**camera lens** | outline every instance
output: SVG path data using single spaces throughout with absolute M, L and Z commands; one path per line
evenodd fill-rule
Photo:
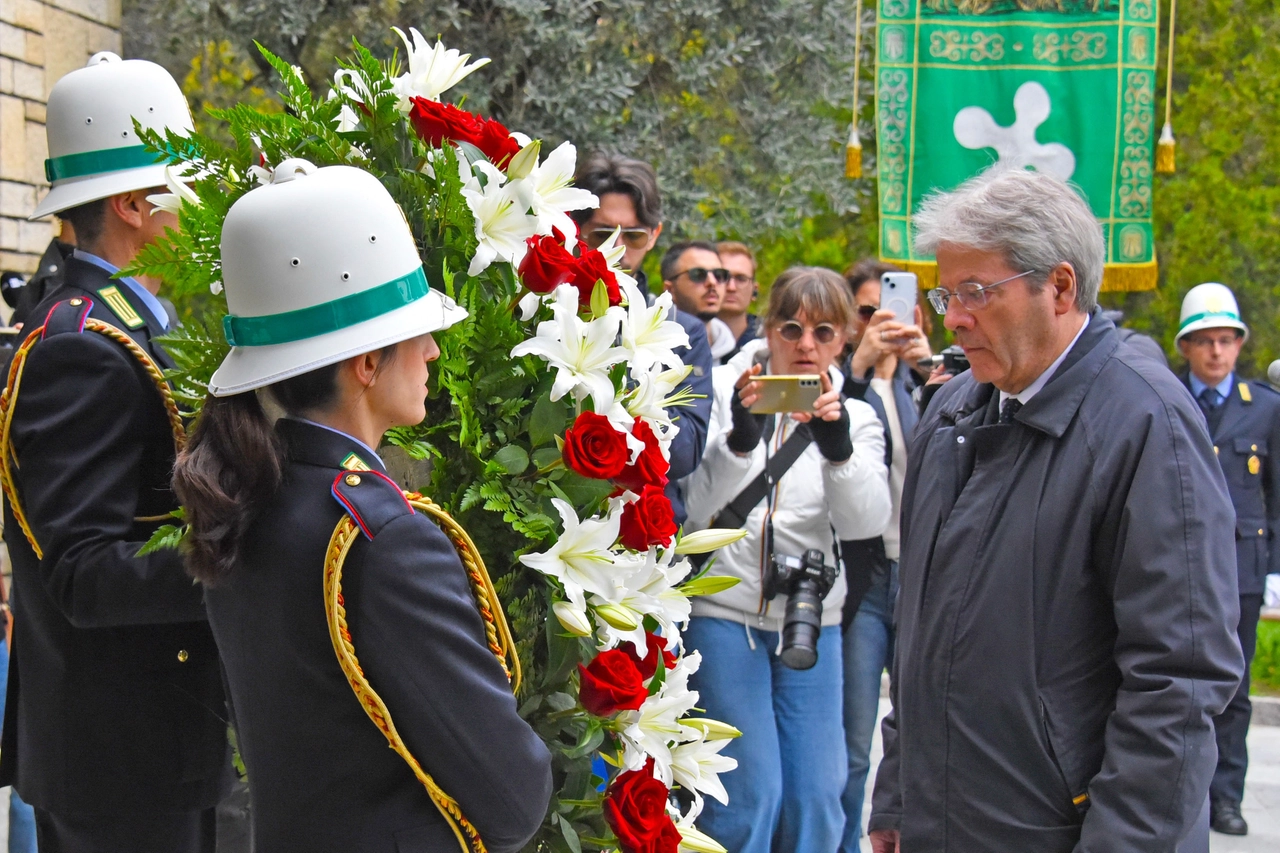
M 817 582 L 808 578 L 802 578 L 796 582 L 787 602 L 783 628 L 782 646 L 780 658 L 784 665 L 794 670 L 804 670 L 814 667 L 818 657 L 817 645 L 821 629 L 824 596 Z

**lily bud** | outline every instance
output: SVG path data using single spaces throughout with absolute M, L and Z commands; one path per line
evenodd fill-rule
M 741 582 L 738 577 L 705 575 L 686 582 L 678 587 L 679 591 L 686 596 L 713 595 L 731 588 Z
M 678 542 L 675 550 L 677 555 L 686 555 L 706 553 L 721 548 L 738 541 L 747 535 L 747 531 L 743 529 L 724 529 L 714 528 L 683 535 Z
M 509 179 L 522 179 L 527 177 L 538 163 L 541 141 L 535 140 L 522 147 L 517 154 L 513 156 L 506 170 Z
M 559 622 L 567 631 L 576 636 L 583 637 L 589 636 L 594 632 L 585 612 L 577 608 L 568 601 L 559 601 L 552 604 L 552 609 Z
M 619 630 L 626 631 L 636 630 L 640 624 L 627 609 L 611 604 L 606 604 L 594 607 L 595 613 L 609 625 Z
M 727 853 L 726 849 L 712 838 L 691 825 L 677 827 L 682 837 L 679 846 L 679 853 Z
M 708 741 L 738 738 L 743 734 L 733 726 L 723 722 L 707 718 L 681 719 L 681 724 L 702 731 Z

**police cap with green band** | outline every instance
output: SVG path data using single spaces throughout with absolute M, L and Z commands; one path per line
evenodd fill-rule
M 49 95 L 46 116 L 46 131 L 49 155 L 45 162 L 45 174 L 53 188 L 40 202 L 31 218 L 36 219 L 113 195 L 165 185 L 165 159 L 145 148 L 136 134 L 134 120 L 144 128 L 189 133 L 193 128 L 190 109 L 177 83 L 161 65 L 141 60 L 123 60 L 111 51 L 95 54 L 84 68 L 74 70 L 57 81 Z
M 1241 317 L 1235 296 L 1229 288 L 1220 283 L 1208 282 L 1193 287 L 1184 298 L 1181 308 L 1179 328 L 1175 341 L 1179 341 L 1185 336 L 1200 329 L 1221 328 L 1232 328 L 1237 330 L 1247 339 L 1249 332 Z
M 400 208 L 375 176 L 349 165 L 318 168 L 304 160 L 292 159 L 278 165 L 269 184 L 250 191 L 232 206 L 223 225 L 221 250 L 224 289 L 229 311 L 222 324 L 232 350 L 212 378 L 209 391 L 217 397 L 245 392 L 422 334 L 442 330 L 466 317 L 466 312 L 431 285 L 423 271 L 416 243 Z

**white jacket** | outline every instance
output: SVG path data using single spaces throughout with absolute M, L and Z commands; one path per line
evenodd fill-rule
M 774 549 L 778 555 L 800 556 L 811 547 L 823 551 L 829 566 L 833 561 L 833 527 L 837 538 L 856 540 L 882 535 L 890 520 L 891 504 L 887 475 L 883 427 L 872 408 L 862 401 L 847 400 L 853 456 L 840 466 L 828 462 L 812 442 L 776 485 L 773 511 Z M 707 528 L 723 508 L 765 468 L 766 450 L 763 439 L 749 456 L 739 456 L 726 446 L 732 423 L 730 404 L 736 382 L 766 341 L 751 341 L 727 364 L 713 369 L 714 399 L 704 455 L 700 466 L 684 480 L 689 517 L 685 526 L 690 531 Z M 780 631 L 787 601 L 782 594 L 767 602 L 762 597 L 761 552 L 768 501 L 762 500 L 747 517 L 747 537 L 716 552 L 711 574 L 739 577 L 740 583 L 723 593 L 693 599 L 693 614 L 740 621 L 768 631 Z M 843 571 L 824 601 L 822 625 L 839 625 L 847 587 Z M 772 456 L 798 425 L 788 414 L 775 415 L 774 433 L 767 443 Z M 841 373 L 833 367 L 830 372 L 834 388 L 843 387 Z

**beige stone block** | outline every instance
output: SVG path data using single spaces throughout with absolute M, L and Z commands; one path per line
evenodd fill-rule
M 59 8 L 96 22 L 108 25 L 118 26 L 121 19 L 121 5 L 119 0 L 45 0 L 48 6 Z
M 24 183 L 9 181 L 0 181 L 0 216 L 23 218 L 27 217 L 35 208 L 36 191 L 34 186 Z
M 21 97 L 42 102 L 46 100 L 46 93 L 44 85 L 44 73 L 42 67 L 24 62 L 13 62 L 14 83 L 12 93 Z
M 0 250 L 7 251 L 17 251 L 19 243 L 19 221 L 14 218 L 4 217 L 0 219 Z
M 34 273 L 38 267 L 40 255 L 36 254 L 22 254 L 0 250 L 0 269 L 7 270 L 14 270 L 27 274 Z
M 46 248 L 53 235 L 52 224 L 47 221 L 40 221 L 32 222 L 23 220 L 19 224 L 19 251 L 25 253 L 42 254 Z
M 6 23 L 0 23 L 0 55 L 16 59 L 26 59 L 26 43 L 27 31 Z
M 25 117 L 23 103 L 20 99 L 0 94 L 0 177 L 21 181 L 25 181 L 27 162 Z
M 50 90 L 55 82 L 70 71 L 83 67 L 92 53 L 89 49 L 89 31 L 93 24 L 72 14 L 51 7 L 47 10 L 43 32 L 45 43 L 45 91 Z
M 25 116 L 28 121 L 34 121 L 42 124 L 46 122 L 47 113 L 47 109 L 44 103 L 33 101 L 24 102 Z
M 27 32 L 25 36 L 24 57 L 25 61 L 34 65 L 43 66 L 45 60 L 44 53 L 44 39 L 42 35 L 35 33 Z
M 45 181 L 45 160 L 48 156 L 47 139 L 44 124 L 26 120 L 24 127 L 27 159 L 25 175 L 27 182 L 36 185 L 43 185 Z
M 5 94 L 9 95 L 13 94 L 14 86 L 14 71 L 15 61 L 4 57 L 0 57 L 0 94 Z
M 5 0 L 0 5 L 0 20 L 20 27 L 38 32 L 43 28 L 45 6 L 36 0 Z

